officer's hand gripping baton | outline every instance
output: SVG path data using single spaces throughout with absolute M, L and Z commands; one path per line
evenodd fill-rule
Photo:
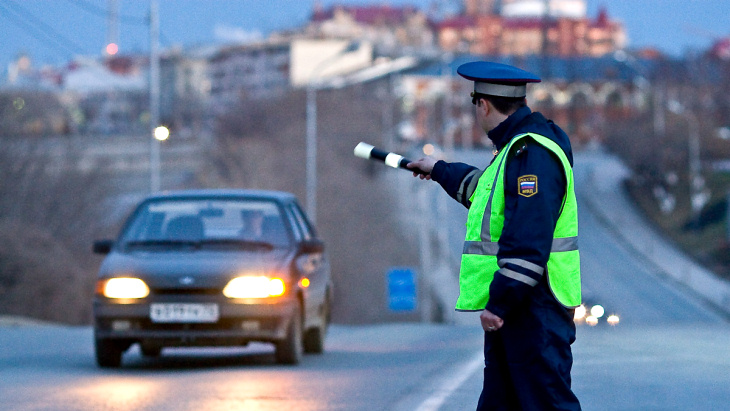
M 354 148 L 354 155 L 357 157 L 367 159 L 382 161 L 388 166 L 395 168 L 399 168 L 424 175 L 430 174 L 417 168 L 412 169 L 407 167 L 407 164 L 412 161 L 398 154 L 381 150 L 369 144 L 361 142 Z

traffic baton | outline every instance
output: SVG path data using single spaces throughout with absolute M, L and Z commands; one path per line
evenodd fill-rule
M 369 144 L 361 142 L 354 148 L 354 156 L 361 158 L 382 161 L 388 166 L 395 168 L 399 168 L 427 176 L 428 173 L 419 169 L 411 169 L 406 166 L 412 161 L 398 154 L 381 150 Z

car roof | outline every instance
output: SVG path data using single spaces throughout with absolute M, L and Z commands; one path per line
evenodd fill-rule
M 250 199 L 257 199 L 272 200 L 280 202 L 296 202 L 296 197 L 291 193 L 282 191 L 266 190 L 240 189 L 196 189 L 192 190 L 176 190 L 166 191 L 148 196 L 143 200 L 149 201 L 169 199 L 190 198 L 227 198 L 236 197 Z

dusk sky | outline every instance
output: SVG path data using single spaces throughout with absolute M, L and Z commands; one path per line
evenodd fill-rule
M 4 75 L 9 62 L 21 53 L 28 53 L 36 66 L 47 64 L 62 65 L 77 55 L 99 55 L 106 43 L 107 31 L 106 9 L 108 0 L 0 0 L 0 73 Z M 239 39 L 253 39 L 262 37 L 273 31 L 301 26 L 306 22 L 312 10 L 314 0 L 159 0 L 162 46 L 182 45 L 186 46 L 230 42 Z M 628 33 L 630 48 L 655 47 L 671 55 L 678 56 L 690 49 L 704 50 L 710 47 L 714 38 L 730 36 L 730 13 L 727 0 L 588 0 L 588 17 L 595 17 L 600 7 L 606 7 L 610 17 L 624 23 Z M 148 51 L 149 31 L 144 21 L 149 9 L 149 0 L 118 0 L 121 17 L 119 43 L 122 52 Z M 365 5 L 369 4 L 412 5 L 425 10 L 436 0 L 322 0 L 322 5 L 341 4 Z M 442 3 L 460 4 L 459 0 L 438 0 Z

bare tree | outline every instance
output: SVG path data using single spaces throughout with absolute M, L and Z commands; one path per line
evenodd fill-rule
M 0 93 L 0 137 L 33 136 L 56 134 L 67 134 L 70 129 L 70 117 L 61 103 L 57 93 L 36 91 L 6 91 Z
M 91 298 L 94 286 L 96 261 L 89 251 L 90 243 L 95 236 L 108 189 L 96 174 L 79 172 L 73 165 L 74 154 L 65 157 L 71 161 L 59 163 L 49 154 L 53 145 L 46 139 L 6 140 L 0 154 L 0 222 L 0 313 L 32 316 L 38 318 L 77 324 L 87 322 L 90 318 Z

